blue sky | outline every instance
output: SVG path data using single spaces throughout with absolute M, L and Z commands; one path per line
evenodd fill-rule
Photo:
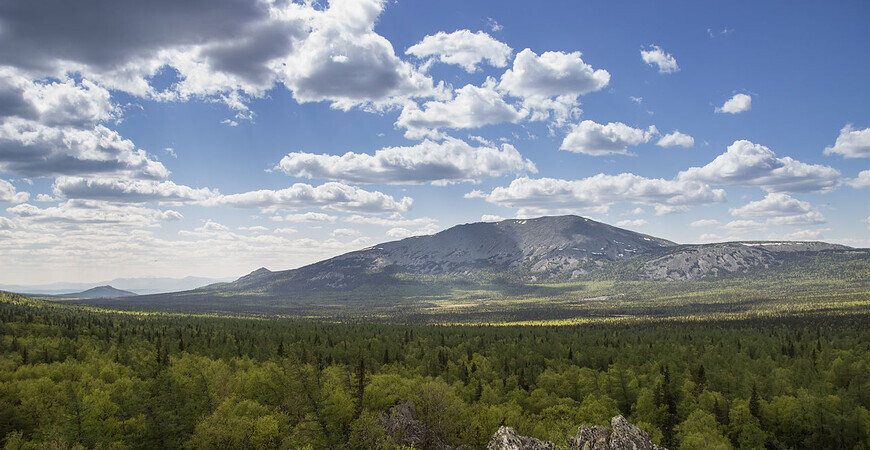
M 283 270 L 388 240 L 436 232 L 459 223 L 554 214 L 576 214 L 683 243 L 735 240 L 818 240 L 870 247 L 870 109 L 868 42 L 870 7 L 866 2 L 643 2 L 377 1 L 290 2 L 273 0 L 99 1 L 72 4 L 62 0 L 37 0 L 0 5 L 0 283 L 25 284 L 152 276 L 236 277 L 262 266 Z

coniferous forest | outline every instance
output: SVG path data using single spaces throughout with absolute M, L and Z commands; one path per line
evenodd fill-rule
M 344 323 L 111 311 L 45 302 L 2 293 L 0 312 L 0 431 L 5 448 L 398 448 L 380 424 L 380 414 L 401 400 L 413 401 L 422 423 L 446 444 L 483 448 L 500 424 L 508 424 L 522 434 L 561 443 L 581 425 L 606 424 L 619 413 L 647 432 L 655 442 L 670 448 L 870 448 L 870 333 L 867 313 L 714 320 L 658 319 L 628 323 L 590 323 L 574 326 L 453 326 Z

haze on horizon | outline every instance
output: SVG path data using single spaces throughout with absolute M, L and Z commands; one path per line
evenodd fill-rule
M 632 5 L 565 1 L 543 7 L 523 2 L 334 0 L 327 3 L 260 0 L 108 1 L 33 0 L 0 6 L 0 283 L 21 285 L 136 277 L 236 277 L 262 266 L 275 270 L 292 268 L 384 241 L 435 232 L 459 223 L 571 213 L 681 243 L 750 239 L 818 240 L 870 248 L 870 123 L 867 46 L 870 3 L 858 1 L 770 3 L 731 2 L 713 6 L 672 1 Z

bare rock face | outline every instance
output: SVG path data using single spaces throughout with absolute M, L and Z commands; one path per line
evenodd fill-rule
M 612 418 L 611 423 L 612 431 L 609 443 L 608 448 L 613 450 L 617 449 L 640 450 L 657 450 L 662 448 L 652 443 L 648 435 L 638 427 L 630 423 L 622 416 L 619 415 Z
M 588 450 L 609 449 L 609 443 L 611 436 L 611 430 L 603 426 L 596 426 L 590 427 L 583 425 L 578 430 L 576 435 L 568 439 L 568 447 L 573 450 Z
M 414 403 L 410 401 L 400 401 L 388 411 L 381 412 L 379 418 L 380 424 L 396 444 L 418 449 L 431 450 L 451 450 L 451 448 L 419 422 Z
M 579 428 L 576 435 L 568 439 L 567 448 L 571 450 L 667 450 L 652 443 L 648 435 L 638 427 L 630 423 L 622 416 L 618 415 L 612 418 L 611 425 L 612 429 L 602 426 L 589 427 L 584 425 Z M 487 446 L 487 450 L 554 450 L 559 448 L 553 443 L 519 435 L 511 428 L 502 426 L 492 437 Z
M 511 427 L 501 426 L 488 443 L 486 449 L 489 450 L 556 450 L 557 447 L 552 443 L 548 441 L 541 441 L 537 439 L 518 435 Z

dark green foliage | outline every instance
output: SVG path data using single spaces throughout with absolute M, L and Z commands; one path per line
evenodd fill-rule
M 713 445 L 755 448 L 870 448 L 870 314 L 812 315 L 730 320 L 676 320 L 533 327 L 368 324 L 111 312 L 31 300 L 0 293 L 0 444 L 13 448 L 32 443 L 60 449 L 78 444 L 90 448 L 378 448 L 395 447 L 379 426 L 377 416 L 400 400 L 413 400 L 423 424 L 448 444 L 482 448 L 502 422 L 521 433 L 560 443 L 581 424 L 605 424 L 619 412 L 648 432 L 655 441 L 674 448 Z

